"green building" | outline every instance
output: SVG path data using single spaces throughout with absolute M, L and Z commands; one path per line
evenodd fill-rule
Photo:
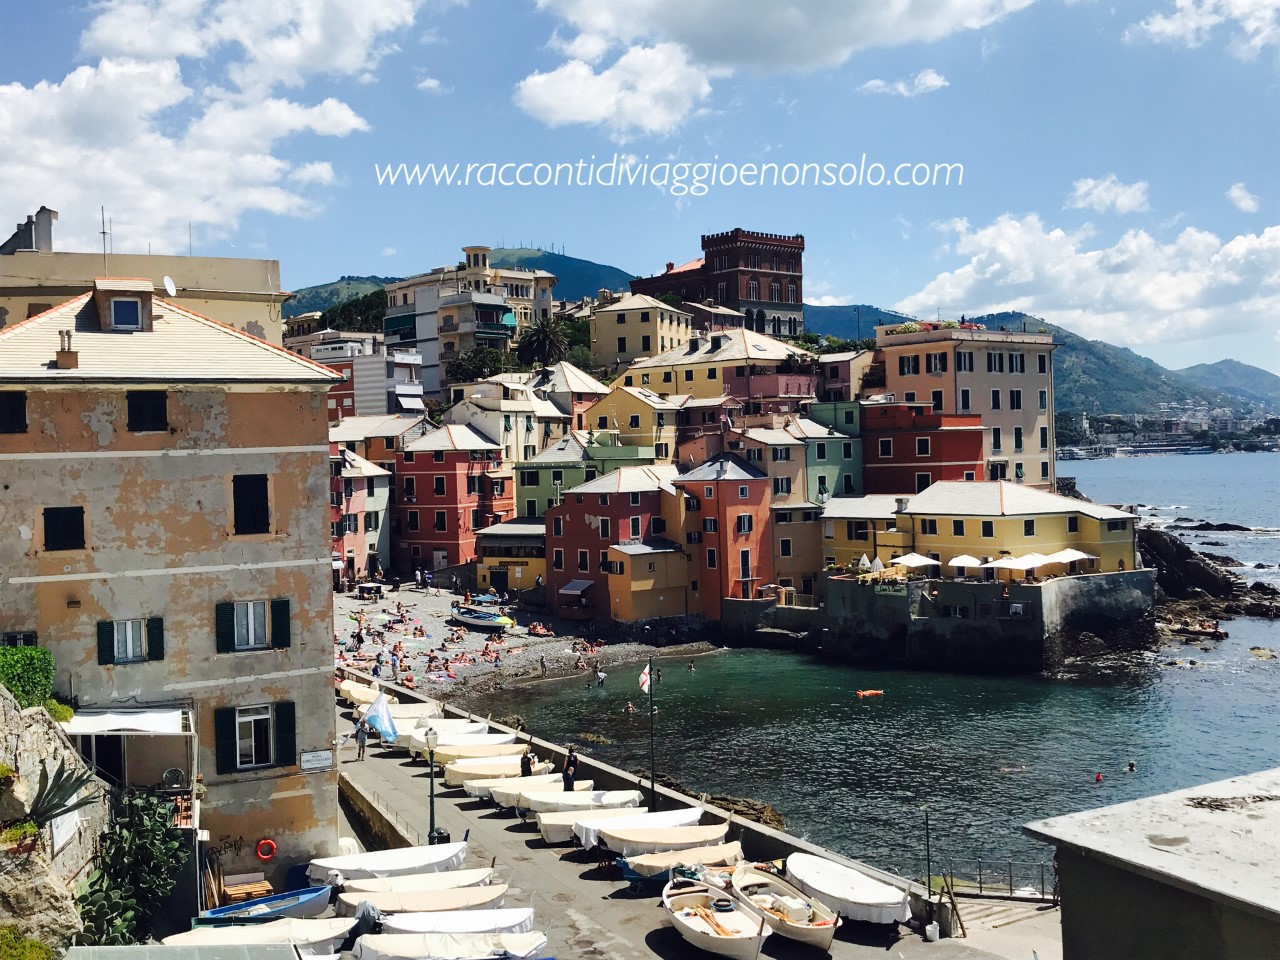
M 621 467 L 653 464 L 655 457 L 653 446 L 632 446 L 619 444 L 616 431 L 589 431 L 571 433 L 534 457 L 519 464 L 516 471 L 516 510 L 521 518 L 539 518 L 544 516 L 547 509 L 559 503 L 562 492 Z

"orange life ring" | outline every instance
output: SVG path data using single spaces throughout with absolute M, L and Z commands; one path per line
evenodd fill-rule
M 258 859 L 263 862 L 267 862 L 273 859 L 277 851 L 277 846 L 275 842 L 268 838 L 263 838 L 258 841 L 255 850 L 255 854 Z

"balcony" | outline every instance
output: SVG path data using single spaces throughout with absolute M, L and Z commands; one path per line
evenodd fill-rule
M 476 335 L 479 337 L 499 337 L 510 338 L 515 336 L 516 328 L 503 323 L 485 322 L 476 322 Z

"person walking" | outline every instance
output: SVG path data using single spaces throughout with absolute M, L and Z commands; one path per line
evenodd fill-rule
M 365 754 L 369 733 L 369 723 L 362 717 L 356 724 L 355 737 L 357 744 L 357 760 L 362 762 L 365 758 Z
M 540 668 L 541 672 L 541 676 L 545 678 L 548 674 L 548 667 L 545 655 L 541 655 L 539 659 Z
M 528 777 L 532 776 L 534 759 L 531 750 L 526 750 L 521 757 L 520 766 L 520 777 Z
M 571 744 L 568 749 L 562 774 L 563 787 L 565 792 L 573 792 L 575 788 L 575 781 L 578 759 L 575 746 Z

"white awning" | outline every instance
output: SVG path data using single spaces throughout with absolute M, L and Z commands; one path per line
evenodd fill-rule
M 571 581 L 559 590 L 559 594 L 576 596 L 581 594 L 594 585 L 594 581 L 586 580 L 576 579 Z
M 409 396 L 397 396 L 397 402 L 403 409 L 410 410 L 422 411 L 425 409 L 423 400 L 419 397 Z
M 106 734 L 127 735 L 136 734 L 149 735 L 194 736 L 194 726 L 187 710 L 179 709 L 139 710 L 111 712 L 78 712 L 68 721 L 61 725 L 68 735 L 99 735 Z
M 332 562 L 332 569 L 337 570 L 342 570 L 344 566 L 344 562 L 340 559 L 334 559 Z
M 891 560 L 891 564 L 905 566 L 913 568 L 936 565 L 940 562 L 933 559 L 914 552 Z

